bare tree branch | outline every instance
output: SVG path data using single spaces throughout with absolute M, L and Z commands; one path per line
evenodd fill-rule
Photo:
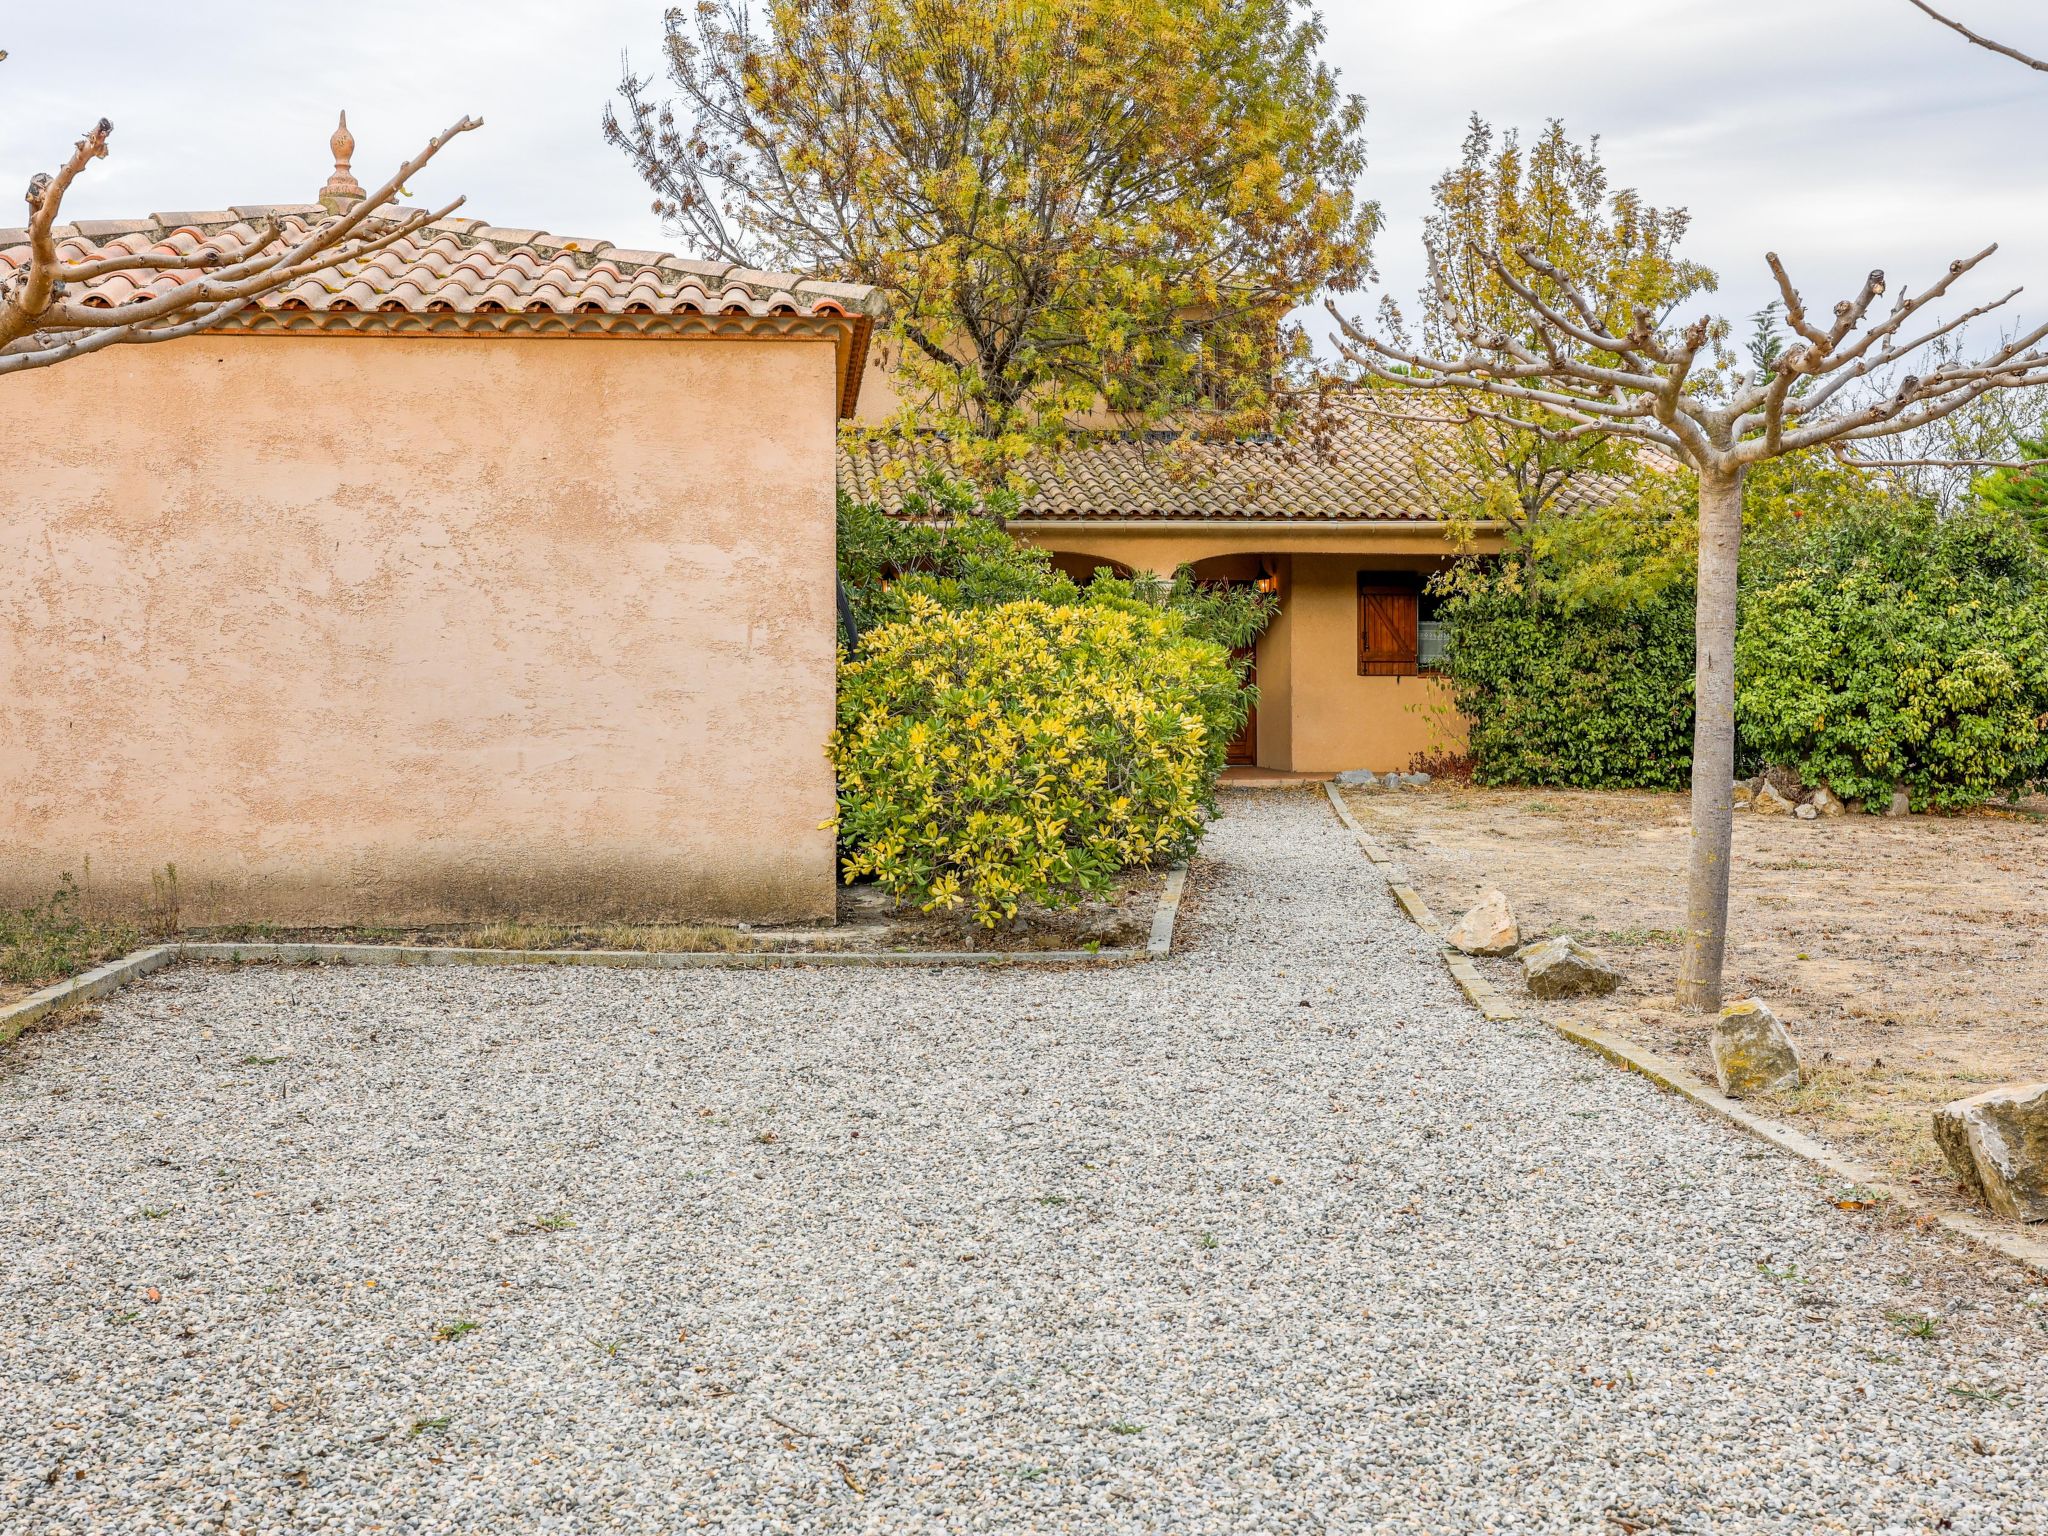
M 195 333 L 228 318 L 262 297 L 311 275 L 366 259 L 463 206 L 460 198 L 433 211 L 379 217 L 404 191 L 405 185 L 453 139 L 482 125 L 467 115 L 432 140 L 383 184 L 348 208 L 309 227 L 295 242 L 287 241 L 281 221 L 269 219 L 246 241 L 185 253 L 157 250 L 66 261 L 57 232 L 63 197 L 92 160 L 105 157 L 112 125 L 103 118 L 77 145 L 57 173 L 36 175 L 28 186 L 28 264 L 0 285 L 0 375 L 48 366 L 115 345 L 166 341 Z M 81 290 L 94 281 L 122 272 L 199 275 L 122 305 L 94 305 Z
M 2048 73 L 2048 62 L 2034 57 L 2015 48 L 1979 34 L 1957 21 L 1945 15 L 1923 0 L 1909 0 L 1915 7 L 1940 24 L 1949 28 L 1977 46 L 2020 63 L 2034 70 Z

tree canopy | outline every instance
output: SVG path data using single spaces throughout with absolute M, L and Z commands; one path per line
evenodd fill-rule
M 1319 58 L 1324 30 L 1292 0 L 772 0 L 758 16 L 747 0 L 711 0 L 668 17 L 664 52 L 676 99 L 662 103 L 630 68 L 604 129 L 656 192 L 654 207 L 708 255 L 875 285 L 887 299 L 908 424 L 947 431 L 971 445 L 974 470 L 1000 470 L 1034 447 L 1059 440 L 1078 415 L 1105 408 L 1129 427 L 1181 419 L 1198 404 L 1210 429 L 1235 433 L 1274 425 L 1277 381 L 1308 346 L 1287 315 L 1322 291 L 1356 288 L 1366 277 L 1377 208 L 1358 199 L 1364 106 Z
M 1459 327 L 1469 324 L 1540 346 L 1541 322 L 1511 283 L 1561 304 L 1566 283 L 1591 300 L 1603 322 L 1624 329 L 1638 309 L 1665 319 L 1675 307 L 1716 286 L 1715 273 L 1677 253 L 1690 221 L 1685 209 L 1650 206 L 1633 188 L 1612 188 L 1597 137 L 1577 144 L 1555 118 L 1526 148 L 1514 129 L 1500 134 L 1476 112 L 1470 120 L 1460 160 L 1436 182 L 1423 236 L 1430 278 L 1420 296 L 1413 329 L 1391 298 L 1381 306 L 1382 331 L 1408 350 L 1448 356 L 1465 350 Z M 1518 538 L 1581 476 L 1632 476 L 1640 455 L 1609 437 L 1560 437 L 1571 423 L 1537 402 L 1496 401 L 1490 415 L 1468 415 L 1460 431 L 1448 439 L 1439 431 L 1410 431 L 1410 440 L 1424 476 L 1437 487 L 1453 520 L 1500 521 Z

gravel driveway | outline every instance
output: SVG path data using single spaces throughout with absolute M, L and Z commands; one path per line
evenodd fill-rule
M 1128 970 L 865 973 L 175 970 L 121 993 L 90 1018 L 33 1032 L 0 1056 L 0 1522 L 5 1532 L 1162 1532 L 2040 1532 L 2048 1528 L 2048 1289 L 1873 1212 L 1842 1212 L 1809 1172 L 1533 1028 L 1486 1026 L 1454 990 L 1318 795 L 1232 794 L 1175 961 Z

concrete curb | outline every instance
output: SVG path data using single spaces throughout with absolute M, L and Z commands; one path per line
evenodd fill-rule
M 92 1000 L 176 962 L 189 961 L 299 965 L 337 964 L 391 967 L 543 965 L 652 970 L 835 967 L 977 966 L 991 968 L 1049 965 L 1117 965 L 1168 959 L 1185 891 L 1187 865 L 1183 862 L 1167 872 L 1145 946 L 1095 950 L 1014 951 L 804 951 L 776 952 L 541 951 L 367 944 L 199 941 L 169 943 L 136 951 L 0 1009 L 0 1045 L 5 1045 L 31 1025 L 60 1010 Z
M 1188 865 L 1183 863 L 1176 866 L 1168 873 L 1152 923 L 1144 958 L 1155 960 L 1168 958 L 1171 950 L 1175 929 L 1185 890 Z
M 1366 858 L 1386 877 L 1391 894 L 1404 913 L 1419 927 L 1442 943 L 1444 939 L 1444 928 L 1419 893 L 1408 884 L 1406 872 L 1390 853 L 1372 840 L 1355 819 L 1334 783 L 1324 784 L 1327 796 L 1340 821 L 1352 832 Z M 1444 944 L 1443 952 L 1446 967 L 1456 983 L 1489 1022 L 1508 1022 L 1522 1017 L 1521 1012 L 1506 1000 L 1479 972 L 1468 957 Z
M 171 944 L 147 948 L 109 962 L 36 993 L 19 1002 L 0 1009 L 0 1046 L 9 1042 L 30 1025 L 58 1011 L 90 1001 L 168 965 L 180 957 L 181 945 Z
M 1561 1037 L 1595 1052 L 1618 1066 L 1641 1074 L 1661 1088 L 1693 1102 L 1762 1141 L 1817 1166 L 1857 1188 L 1880 1196 L 1888 1203 L 1938 1225 L 1961 1238 L 1993 1250 L 2042 1275 L 2048 1276 L 2048 1242 L 2027 1236 L 2025 1229 L 1928 1204 L 1918 1193 L 1791 1126 L 1757 1114 L 1679 1066 L 1612 1033 L 1566 1020 L 1542 1021 Z
M 2021 1228 L 1931 1205 L 1908 1186 L 1901 1185 L 1792 1126 L 1758 1115 L 1681 1067 L 1612 1033 L 1566 1020 L 1539 1020 L 1566 1041 L 1590 1050 L 1740 1128 L 1757 1139 L 1805 1161 L 1971 1243 L 1987 1248 L 2043 1276 L 2048 1276 L 2048 1241 L 2031 1237 Z M 1486 982 L 1468 957 L 1446 948 L 1446 964 L 1463 990 L 1489 1021 L 1506 1022 L 1526 1017 Z M 1343 803 L 1334 785 L 1328 785 L 1329 798 L 1341 821 L 1353 832 L 1370 861 L 1384 869 L 1394 861 L 1371 841 Z M 1390 888 L 1407 916 L 1439 938 L 1442 932 L 1429 908 L 1410 887 L 1390 881 Z

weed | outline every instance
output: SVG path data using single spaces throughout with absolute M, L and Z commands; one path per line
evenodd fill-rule
M 1213 1233 L 1203 1232 L 1197 1237 L 1197 1246 L 1204 1250 L 1215 1250 L 1218 1246 L 1218 1241 Z
M 1938 1321 L 1927 1313 L 1894 1312 L 1887 1312 L 1887 1320 L 1909 1337 L 1921 1340 L 1935 1340 L 1941 1336 Z
M 152 899 L 148 912 L 149 930 L 157 937 L 173 937 L 180 931 L 181 923 L 180 911 L 181 906 L 176 865 L 168 862 L 161 871 L 151 871 Z
M 1782 1267 L 1776 1267 L 1765 1261 L 1758 1261 L 1756 1267 L 1759 1273 L 1770 1279 L 1805 1283 L 1799 1274 L 1796 1264 L 1788 1264 Z
M 1967 1401 L 1988 1404 L 1994 1404 L 2002 1402 L 2011 1394 L 2012 1388 L 2005 1386 L 1978 1387 L 1966 1385 L 1954 1385 L 1949 1389 L 1952 1394 Z
M 129 1310 L 120 1312 L 107 1314 L 106 1323 L 111 1326 L 123 1325 L 134 1321 L 141 1315 L 139 1310 Z
M 251 1054 L 244 1056 L 241 1060 L 241 1065 L 248 1066 L 266 1066 L 278 1064 L 287 1058 L 280 1056 L 268 1056 Z
M 141 1208 L 140 1214 L 147 1220 L 160 1220 L 169 1214 L 169 1209 L 162 1207 L 145 1206 Z
M 133 946 L 136 935 L 131 927 L 94 921 L 83 915 L 81 892 L 70 873 L 61 875 L 57 890 L 43 902 L 19 909 L 0 909 L 0 981 L 35 986 L 46 985 L 83 970 Z
M 1018 1468 L 1017 1475 L 1021 1481 L 1034 1482 L 1043 1479 L 1048 1473 L 1048 1469 L 1041 1466 L 1027 1466 Z
M 622 1339 L 601 1339 L 590 1336 L 587 1341 L 595 1350 L 608 1360 L 617 1360 L 626 1341 Z
M 687 924 L 571 926 L 506 920 L 485 924 L 461 934 L 455 942 L 466 948 L 525 950 L 576 949 L 738 953 L 759 948 L 757 941 L 733 929 L 714 925 Z
M 460 1319 L 438 1326 L 434 1331 L 433 1337 L 440 1342 L 453 1342 L 480 1328 L 481 1324 L 469 1319 Z
M 544 1232 L 558 1232 L 575 1229 L 578 1225 L 575 1219 L 566 1211 L 558 1211 L 547 1214 L 535 1219 L 532 1224 L 535 1229 Z
M 1060 1194 L 1048 1194 L 1037 1197 L 1037 1203 L 1042 1206 L 1053 1207 L 1063 1206 L 1070 1203 L 1070 1198 Z
M 446 1432 L 452 1423 L 452 1417 L 447 1415 L 437 1416 L 415 1420 L 408 1433 L 410 1437 L 416 1438 L 426 1434 L 440 1434 Z
M 1628 927 L 1601 931 L 1598 936 L 1610 947 L 1628 949 L 1646 948 L 1655 945 L 1674 945 L 1684 941 L 1683 931 L 1652 927 Z
M 1143 1432 L 1142 1426 L 1126 1421 L 1117 1421 L 1108 1426 L 1111 1432 L 1120 1435 L 1136 1435 Z

